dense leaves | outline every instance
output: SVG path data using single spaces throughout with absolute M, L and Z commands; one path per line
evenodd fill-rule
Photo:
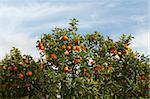
M 0 71 L 0 77 L 1 83 L 0 81 L 1 89 L 1 93 L 0 97 L 8 97 L 6 98 L 15 97 L 21 97 L 29 94 L 31 90 L 32 84 L 34 83 L 36 75 L 35 75 L 38 69 L 38 65 L 33 59 L 30 55 L 21 55 L 20 51 L 16 48 L 12 48 L 12 51 L 11 49 L 10 54 L 6 55 L 6 56 L 0 63 L 1 68 Z
M 1 61 L 1 73 L 2 85 L 6 85 L 7 83 L 11 83 L 15 84 L 17 82 L 22 85 L 29 83 L 32 87 L 33 90 L 29 93 L 30 98 L 39 98 L 43 97 L 52 99 L 59 98 L 69 99 L 80 98 L 98 99 L 109 98 L 128 98 L 149 97 L 149 75 L 149 71 L 150 57 L 146 56 L 133 51 L 129 46 L 131 41 L 133 37 L 131 35 L 127 36 L 123 34 L 119 41 L 114 41 L 109 37 L 105 38 L 99 32 L 95 32 L 90 34 L 82 35 L 77 34 L 77 30 L 78 20 L 72 19 L 69 24 L 69 28 L 56 28 L 50 33 L 42 35 L 40 39 L 37 42 L 37 47 L 39 50 L 41 57 L 38 62 L 34 61 L 31 56 L 22 56 L 19 51 L 15 51 L 18 49 L 13 49 L 7 57 Z M 15 79 L 11 80 L 11 76 L 14 72 L 16 76 L 17 75 Z M 12 90 L 17 91 L 17 88 Z M 20 93 L 17 94 L 20 95 Z

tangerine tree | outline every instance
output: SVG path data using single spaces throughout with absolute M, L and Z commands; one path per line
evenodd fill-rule
M 0 89 L 1 87 L 0 92 L 1 92 L 0 97 L 3 98 L 20 98 L 26 96 L 30 96 L 33 90 L 33 86 L 35 83 L 37 75 L 39 65 L 38 67 L 38 65 L 33 59 L 30 55 L 21 55 L 21 54 L 20 50 L 14 47 L 13 47 L 9 54 L 7 54 L 5 58 L 1 60 L 0 65 Z
M 36 99 L 40 98 L 51 99 L 55 99 L 59 98 L 64 99 L 81 99 L 85 98 L 89 99 L 118 98 L 144 98 L 150 96 L 149 91 L 149 68 L 150 60 L 149 56 L 142 55 L 137 52 L 135 52 L 129 47 L 130 43 L 133 38 L 131 35 L 127 36 L 123 34 L 118 41 L 114 41 L 109 37 L 104 37 L 100 32 L 96 32 L 89 34 L 81 35 L 77 33 L 78 28 L 77 27 L 78 23 L 78 19 L 72 19 L 69 24 L 69 28 L 54 28 L 51 33 L 46 34 L 42 35 L 38 41 L 36 46 L 38 49 L 41 57 L 36 61 L 29 55 L 21 55 L 19 49 L 13 48 L 9 54 L 3 59 L 0 62 L 1 97 L 6 98 L 12 97 L 13 98 L 23 98 L 25 95 L 28 98 Z
M 148 81 L 149 62 L 150 58 L 147 56 L 141 55 L 138 53 L 133 51 L 129 46 L 131 41 L 133 37 L 131 35 L 127 36 L 123 34 L 119 41 L 113 41 L 110 37 L 104 38 L 100 33 L 96 32 L 92 34 L 82 35 L 77 34 L 78 27 L 77 29 L 78 20 L 72 19 L 69 24 L 69 28 L 55 28 L 52 32 L 54 33 L 48 34 L 44 34 L 37 42 L 37 48 L 39 49 L 41 57 L 44 61 L 44 75 L 47 80 L 45 83 L 47 87 L 43 90 L 47 91 L 47 95 L 51 98 L 83 98 L 116 98 L 118 97 L 123 98 L 127 98 L 148 97 L 149 95 L 148 91 L 149 87 L 148 88 L 149 80 Z

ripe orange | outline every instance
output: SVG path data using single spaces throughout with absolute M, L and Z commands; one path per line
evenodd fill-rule
M 40 41 L 38 45 L 39 47 L 43 46 L 43 43 L 41 42 Z
M 79 61 L 80 60 L 76 59 L 75 58 L 74 63 L 79 63 Z
M 30 71 L 28 71 L 27 74 L 28 76 L 32 76 L 32 72 Z
M 89 73 L 85 72 L 84 73 L 83 72 L 84 76 L 88 77 L 89 75 Z
M 94 69 L 94 71 L 103 71 L 105 68 L 103 66 L 99 65 L 97 65 Z
M 128 50 L 125 50 L 126 55 L 128 52 Z
M 65 55 L 69 55 L 69 52 L 67 51 L 65 51 Z
M 144 75 L 140 75 L 139 78 L 139 80 L 145 80 L 145 76 Z
M 115 53 L 116 50 L 115 47 L 111 47 L 109 50 L 110 53 Z
M 6 66 L 1 67 L 5 70 L 6 70 Z
M 17 71 L 18 69 L 18 67 L 14 67 L 14 71 Z
M 128 45 L 129 44 L 124 44 L 124 46 L 127 50 L 129 48 Z
M 39 48 L 40 50 L 44 50 L 45 49 L 44 46 L 40 46 Z
M 68 72 L 69 70 L 68 66 L 64 67 L 64 72 Z
M 12 71 L 14 69 L 12 67 L 8 67 L 8 70 Z
M 67 50 L 71 50 L 71 46 L 67 46 Z
M 93 61 L 92 60 L 91 65 L 94 65 L 95 63 L 95 61 Z
M 76 50 L 80 51 L 81 49 L 81 47 L 80 46 L 76 46 Z
M 77 48 L 76 46 L 73 46 L 73 49 L 74 51 L 78 49 Z
M 123 53 L 119 52 L 118 51 L 118 55 L 121 55 Z
M 65 41 L 69 39 L 67 36 L 63 36 L 62 39 Z
M 74 45 L 70 44 L 68 45 L 72 47 Z
M 66 47 L 64 44 L 62 47 L 61 45 L 61 49 L 64 49 L 62 50 L 66 49 Z
M 57 55 L 53 53 L 49 56 L 53 59 L 56 60 L 57 59 Z
M 24 79 L 24 75 L 25 74 L 21 73 L 20 72 L 19 77 L 22 81 Z

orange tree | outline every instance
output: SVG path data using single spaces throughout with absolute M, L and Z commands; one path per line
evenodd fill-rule
M 44 94 L 41 94 L 51 98 L 58 98 L 58 97 L 67 99 L 70 98 L 88 98 L 92 99 L 99 98 L 129 98 L 148 97 L 149 95 L 148 91 L 149 87 L 148 88 L 149 83 L 148 76 L 150 58 L 147 56 L 141 55 L 137 52 L 133 52 L 131 48 L 129 48 L 130 43 L 133 37 L 131 36 L 122 35 L 119 41 L 116 42 L 109 38 L 111 37 L 104 38 L 100 33 L 96 32 L 92 34 L 82 35 L 77 35 L 77 26 L 78 20 L 72 19 L 69 24 L 69 28 L 55 28 L 52 32 L 54 33 L 48 34 L 44 34 L 37 42 L 37 48 L 39 49 L 42 60 L 44 60 L 42 65 L 43 69 L 43 78 L 44 82 L 41 85 L 40 92 L 44 92 Z
M 122 35 L 119 41 L 113 41 L 110 37 L 104 38 L 100 33 L 96 32 L 92 34 L 81 35 L 77 34 L 78 27 L 77 29 L 78 20 L 72 19 L 69 24 L 69 28 L 55 28 L 51 34 L 44 34 L 37 42 L 37 47 L 39 50 L 41 57 L 36 61 L 29 55 L 22 55 L 18 49 L 14 48 L 10 51 L 10 54 L 6 55 L 6 57 L 0 61 L 0 97 L 5 98 L 21 98 L 26 96 L 33 99 L 46 98 L 54 99 L 57 98 L 72 99 L 76 98 L 79 99 L 85 98 L 89 99 L 118 98 L 136 98 L 141 97 L 145 98 L 150 96 L 149 91 L 149 71 L 150 57 L 146 56 L 133 51 L 129 46 L 131 41 L 133 37 L 131 36 Z
M 3 98 L 20 98 L 25 96 L 29 96 L 33 94 L 30 93 L 33 93 L 33 86 L 35 83 L 38 70 L 38 65 L 33 59 L 30 55 L 21 55 L 21 52 L 16 48 L 12 48 L 12 50 L 11 50 L 9 55 L 8 53 L 4 59 L 0 61 L 0 93 L 1 91 L 0 97 Z

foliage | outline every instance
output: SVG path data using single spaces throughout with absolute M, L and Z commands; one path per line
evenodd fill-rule
M 3 82 L 2 84 L 6 84 L 12 82 L 9 76 L 7 81 L 7 77 L 2 77 L 11 72 L 11 71 L 2 69 L 5 66 L 14 66 L 11 64 L 15 64 L 15 66 L 19 66 L 20 71 L 15 74 L 22 72 L 25 74 L 29 67 L 35 76 L 29 77 L 20 80 L 17 76 L 13 83 L 19 82 L 19 84 L 30 83 L 32 86 L 33 91 L 29 91 L 29 96 L 34 99 L 43 97 L 53 99 L 58 98 L 71 99 L 89 98 L 87 99 L 120 98 L 128 98 L 149 97 L 148 89 L 149 89 L 149 69 L 150 59 L 148 56 L 142 55 L 138 53 L 133 51 L 129 46 L 131 41 L 133 37 L 131 35 L 127 36 L 123 34 L 119 40 L 115 42 L 109 37 L 105 38 L 99 32 L 95 32 L 92 34 L 81 35 L 77 34 L 77 30 L 78 20 L 73 18 L 69 24 L 69 28 L 55 28 L 51 34 L 46 34 L 42 35 L 40 39 L 37 42 L 37 47 L 39 50 L 41 57 L 37 63 L 31 58 L 29 66 L 25 70 L 22 70 L 20 64 L 23 60 L 23 56 L 19 54 L 15 56 L 12 51 L 9 56 L 2 60 L 1 64 L 2 66 L 1 70 L 2 75 L 1 78 Z M 8 57 L 11 56 L 15 57 L 14 59 Z M 26 56 L 27 59 L 30 56 Z M 17 91 L 16 89 L 13 91 Z
M 1 92 L 0 97 L 10 98 L 11 97 L 20 97 L 24 96 L 29 95 L 32 90 L 32 84 L 34 83 L 36 75 L 35 75 L 38 70 L 38 65 L 33 59 L 30 55 L 21 55 L 20 51 L 16 48 L 12 48 L 12 51 L 11 49 L 10 54 L 6 55 L 6 56 L 0 63 L 0 72 L 1 84 L 0 82 L 1 88 Z

